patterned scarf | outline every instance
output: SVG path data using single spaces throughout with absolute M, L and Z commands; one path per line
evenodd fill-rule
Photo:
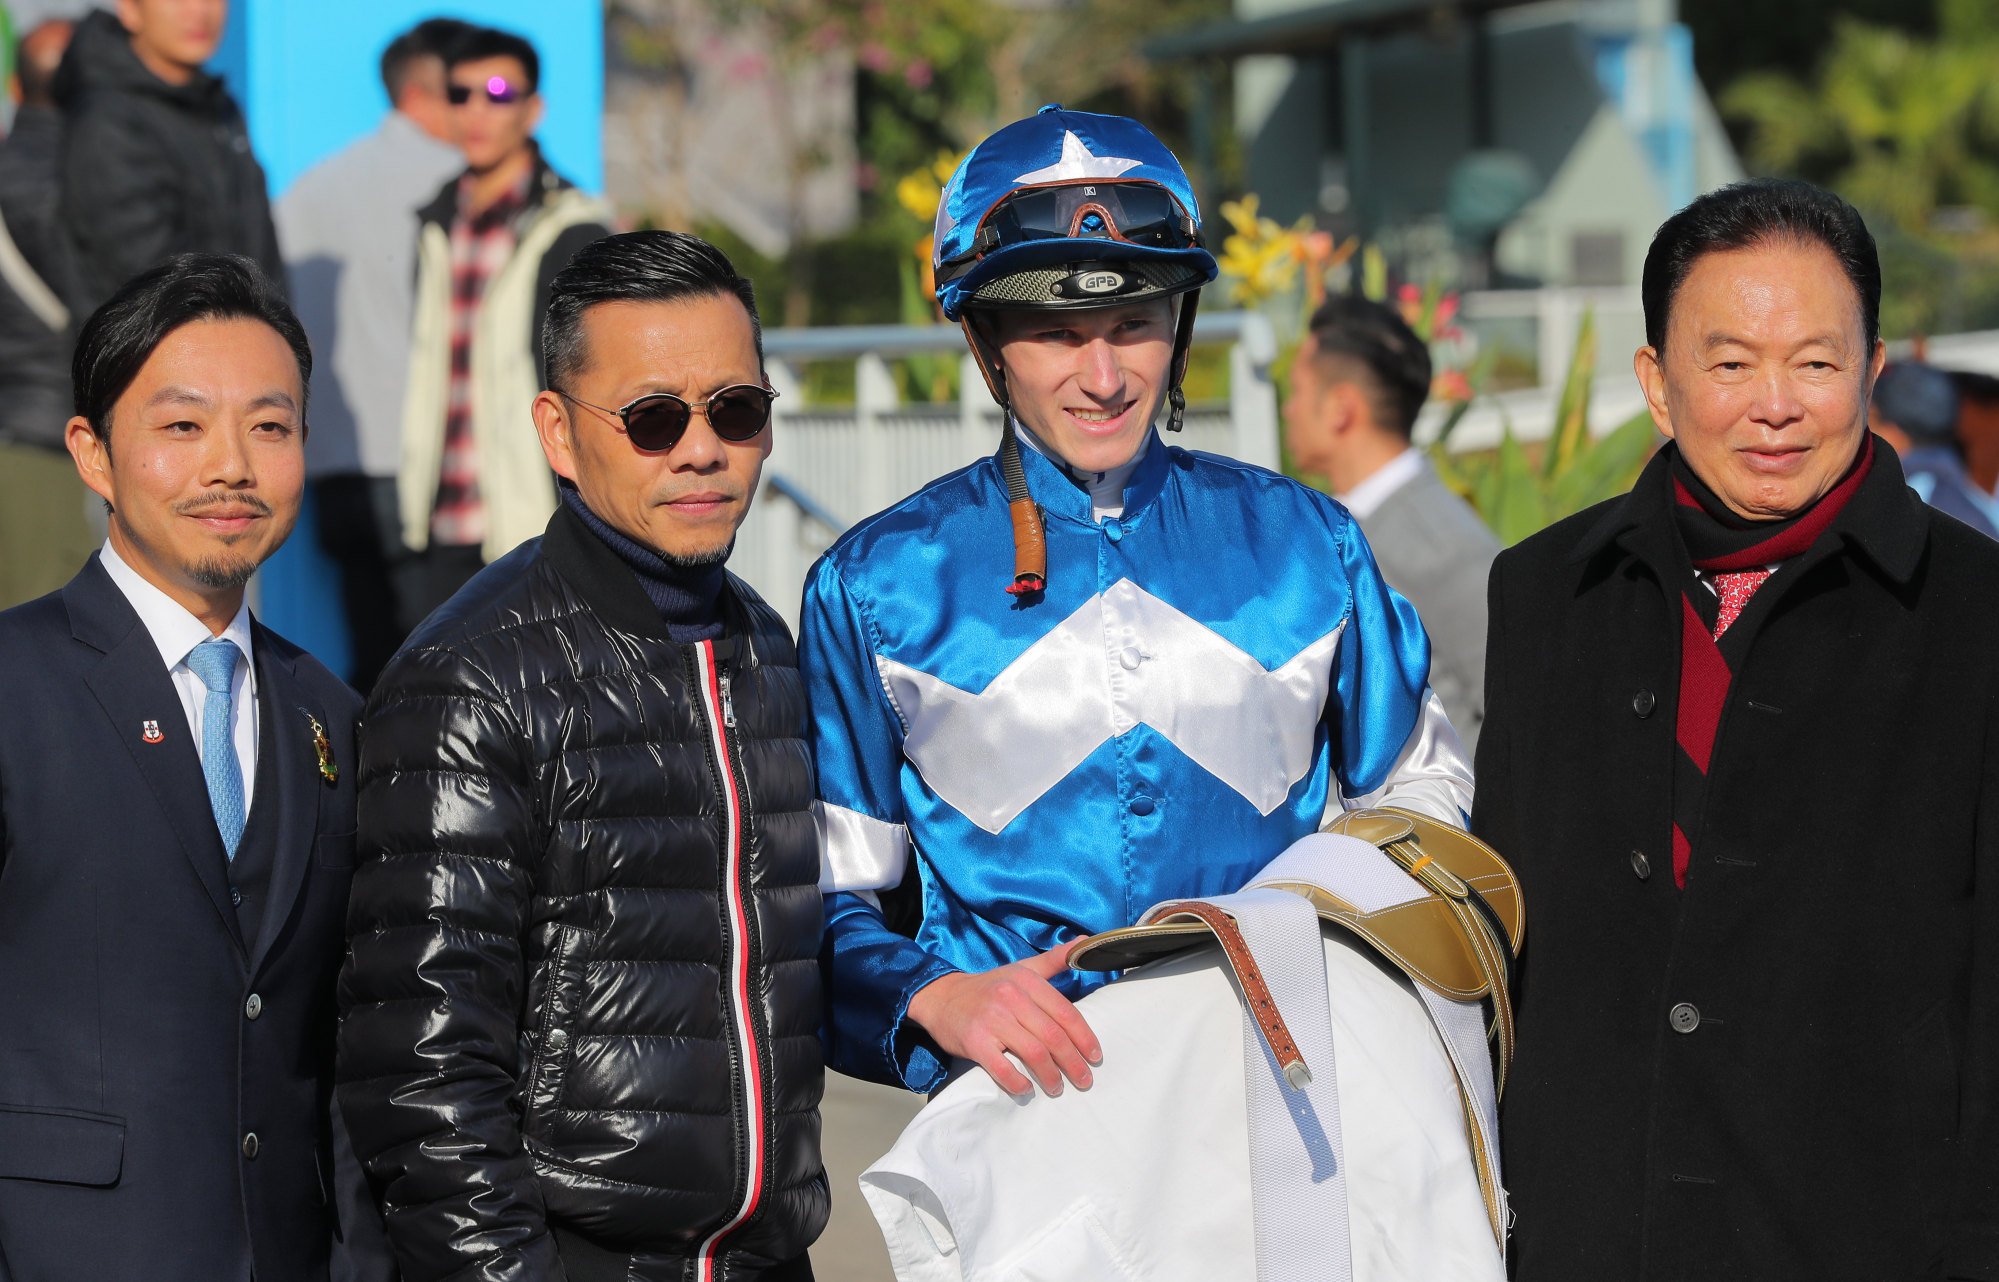
M 1811 506 L 1790 518 L 1756 523 L 1732 513 L 1694 473 L 1674 446 L 1670 471 L 1677 528 L 1697 574 L 1690 577 L 1683 591 L 1683 629 L 1679 696 L 1676 713 L 1677 766 L 1673 783 L 1673 866 L 1676 886 L 1684 888 L 1691 859 L 1691 842 L 1703 818 L 1708 773 L 1734 672 L 1746 654 L 1758 620 L 1737 627 L 1760 586 L 1771 577 L 1773 567 L 1808 550 L 1831 524 L 1865 479 L 1873 460 L 1873 437 L 1869 433 L 1845 477 Z

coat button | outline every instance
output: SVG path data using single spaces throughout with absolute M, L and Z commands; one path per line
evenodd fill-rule
M 242 895 L 240 889 L 232 885 L 229 891 L 230 899 L 232 906 L 240 906 L 242 901 Z
M 1128 671 L 1135 670 L 1140 666 L 1143 657 L 1138 647 L 1127 647 L 1119 654 L 1119 661 L 1122 667 Z
M 1155 809 L 1155 801 L 1150 797 L 1143 794 L 1132 799 L 1129 805 L 1129 809 L 1132 814 L 1143 817 L 1151 815 Z
M 1632 709 L 1637 716 L 1642 719 L 1650 716 L 1657 706 L 1656 696 L 1650 690 L 1639 690 L 1632 699 Z
M 259 1018 L 262 1012 L 264 1004 L 260 995 L 253 992 L 247 997 L 244 1007 L 244 1013 L 246 1018 L 253 1021 Z
M 559 1027 L 550 1030 L 547 1034 L 545 1039 L 548 1050 L 555 1053 L 560 1053 L 566 1049 L 569 1041 L 569 1036 L 565 1030 Z
M 253 1132 L 249 1132 L 244 1137 L 240 1148 L 246 1160 L 254 1160 L 258 1156 L 260 1145 L 258 1136 Z
M 1701 1021 L 1700 1013 L 1694 1005 L 1682 1002 L 1676 1005 L 1670 1010 L 1669 1021 L 1674 1031 L 1683 1034 L 1689 1034 L 1697 1029 Z
M 1120 543 L 1125 533 L 1120 522 L 1115 518 L 1108 518 L 1102 522 L 1102 529 L 1107 538 L 1114 543 Z
M 1630 864 L 1634 873 L 1641 881 L 1649 879 L 1651 871 L 1649 860 L 1645 854 L 1641 851 L 1635 849 L 1630 852 Z

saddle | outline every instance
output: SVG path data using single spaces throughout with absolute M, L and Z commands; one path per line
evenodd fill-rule
M 1502 858 L 1474 836 L 1430 818 L 1394 807 L 1346 812 L 1323 831 L 1358 838 L 1391 860 L 1303 878 L 1286 875 L 1282 859 L 1244 889 L 1288 891 L 1311 902 L 1319 918 L 1357 936 L 1416 985 L 1434 1014 L 1440 1009 L 1434 997 L 1457 1003 L 1484 1002 L 1487 1008 L 1486 1037 L 1493 1049 L 1491 1094 L 1470 1079 L 1468 1065 L 1457 1063 L 1468 1131 L 1493 1232 L 1504 1244 L 1506 1216 L 1490 1112 L 1504 1086 L 1513 1051 L 1512 970 L 1525 936 L 1524 904 L 1515 875 Z M 1238 983 L 1246 1010 L 1289 1085 L 1302 1091 L 1312 1075 L 1242 934 L 1228 912 L 1212 902 L 1186 900 L 1159 903 L 1135 925 L 1094 935 L 1071 951 L 1070 966 L 1087 971 L 1123 970 L 1218 942 Z

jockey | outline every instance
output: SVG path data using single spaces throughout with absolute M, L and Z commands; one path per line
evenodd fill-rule
M 1047 107 L 975 146 L 946 185 L 937 216 L 935 279 L 945 316 L 960 322 L 1006 420 L 999 450 L 852 528 L 813 568 L 804 593 L 799 647 L 813 710 L 827 919 L 828 1049 L 835 1069 L 931 1091 L 960 1059 L 983 1065 L 1008 1092 L 1032 1089 L 1009 1054 L 1050 1094 L 1088 1084 L 1101 1047 L 1070 1000 L 1106 979 L 1067 968 L 1069 947 L 1168 898 L 1229 893 L 1340 808 L 1398 805 L 1461 827 L 1473 801 L 1470 765 L 1428 683 L 1430 644 L 1412 606 L 1383 582 L 1357 524 L 1328 497 L 1256 466 L 1165 445 L 1152 426 L 1163 408 L 1177 431 L 1197 297 L 1216 274 L 1189 179 L 1172 153 L 1135 120 Z M 922 904 L 913 939 L 886 921 L 879 893 L 901 885 L 913 862 Z

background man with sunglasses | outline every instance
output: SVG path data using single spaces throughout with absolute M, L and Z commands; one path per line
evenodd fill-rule
M 467 165 L 419 214 L 418 275 L 397 495 L 403 541 L 411 554 L 400 563 L 396 596 L 401 630 L 406 633 L 484 566 L 538 533 L 556 504 L 555 485 L 532 434 L 527 408 L 543 384 L 537 361 L 543 316 L 553 278 L 583 246 L 610 233 L 609 206 L 579 190 L 545 163 L 533 136 L 543 114 L 537 53 L 528 41 L 509 32 L 474 27 L 446 53 L 446 92 L 454 137 Z
M 1316 830 L 1329 805 L 1394 804 L 1461 825 L 1472 801 L 1469 763 L 1427 683 L 1431 649 L 1412 607 L 1383 582 L 1357 526 L 1331 499 L 1260 468 L 1165 446 L 1152 429 L 1162 407 L 1177 428 L 1196 292 L 1215 276 L 1190 183 L 1174 156 L 1135 120 L 1048 108 L 975 146 L 944 189 L 937 226 L 939 301 L 965 332 L 1008 419 L 998 455 L 943 478 L 850 531 L 814 568 L 803 603 L 800 649 L 813 704 L 826 886 L 830 1062 L 843 1072 L 929 1091 L 959 1060 L 981 1064 L 1006 1091 L 1044 1090 L 1089 1086 L 1101 1048 L 1070 1000 L 1098 982 L 1068 970 L 1069 945 L 1173 897 L 1233 892 L 1293 841 Z M 922 905 L 914 924 L 882 911 L 913 865 Z
M 532 419 L 562 498 L 545 534 L 487 569 L 429 620 L 387 667 L 366 710 L 360 773 L 360 847 L 339 1045 L 339 1098 L 384 1205 L 405 1282 L 535 1279 L 810 1282 L 805 1252 L 827 1218 L 828 1190 L 819 1155 L 821 896 L 804 689 L 791 639 L 779 616 L 723 567 L 770 448 L 769 406 L 752 288 L 713 247 L 688 235 L 652 230 L 590 244 L 554 279 L 543 349 L 550 384 L 532 401 Z

